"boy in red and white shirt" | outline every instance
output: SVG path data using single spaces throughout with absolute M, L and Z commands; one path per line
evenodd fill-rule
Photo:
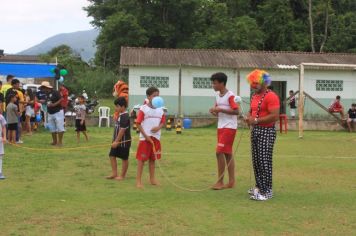
M 144 164 L 148 159 L 149 163 L 150 183 L 153 185 L 159 185 L 155 178 L 155 160 L 161 158 L 161 146 L 160 142 L 161 130 L 165 123 L 165 117 L 164 112 L 162 108 L 154 108 L 152 104 L 152 99 L 157 96 L 159 96 L 159 91 L 156 87 L 151 87 L 146 90 L 146 94 L 149 101 L 148 103 L 140 107 L 137 118 L 137 127 L 140 132 L 140 140 L 137 151 L 136 158 L 138 160 L 137 169 L 136 185 L 139 189 L 143 187 L 142 180 L 142 173 Z
M 239 114 L 239 110 L 237 105 L 234 100 L 236 96 L 230 91 L 226 88 L 227 78 L 226 74 L 220 72 L 212 75 L 211 78 L 213 89 L 219 93 L 216 97 L 216 102 L 215 107 L 210 109 L 210 113 L 218 117 L 217 142 L 216 153 L 218 169 L 218 179 L 216 183 L 212 188 L 216 190 L 220 190 L 226 188 L 233 188 L 235 184 L 235 165 L 232 153 L 233 144 L 237 129 L 237 115 Z M 229 180 L 228 184 L 224 185 L 225 160 L 228 167 Z

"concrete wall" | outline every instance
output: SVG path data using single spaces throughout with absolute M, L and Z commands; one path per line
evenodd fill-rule
M 244 99 L 243 107 L 244 111 L 248 111 L 249 107 L 250 93 L 250 88 L 246 80 L 246 76 L 252 70 L 248 69 L 243 69 L 239 71 L 235 69 L 219 68 L 182 67 L 182 100 L 183 112 L 185 116 L 204 116 L 208 115 L 208 109 L 214 104 L 215 98 L 215 92 L 211 89 L 193 89 L 193 77 L 209 77 L 214 73 L 219 72 L 223 72 L 227 74 L 228 78 L 227 88 L 237 94 L 238 86 L 237 78 L 240 71 L 240 96 Z M 325 106 L 328 107 L 334 98 L 339 94 L 342 98 L 342 102 L 346 109 L 350 108 L 351 103 L 356 102 L 356 71 L 326 70 L 305 70 L 305 91 Z M 178 91 L 179 71 L 179 67 L 129 67 L 130 106 L 137 104 L 142 104 L 145 97 L 146 88 L 140 88 L 140 76 L 165 76 L 169 77 L 169 88 L 160 88 L 161 96 L 164 97 L 169 114 L 177 114 L 178 110 Z M 273 81 L 286 81 L 286 93 L 288 97 L 288 90 L 298 90 L 299 84 L 299 70 L 284 70 L 268 70 L 272 77 Z M 327 119 L 331 118 L 327 113 L 308 99 L 305 100 L 305 118 L 316 118 Z M 316 80 L 343 80 L 343 91 L 316 91 Z M 287 115 L 290 111 L 287 107 Z
M 315 120 L 304 120 L 304 130 L 318 130 L 331 131 L 346 130 L 335 121 Z M 217 121 L 216 117 L 192 117 L 192 127 L 194 128 L 201 127 L 205 127 L 211 125 L 215 125 Z M 93 126 L 98 126 L 98 116 L 90 116 L 86 118 L 86 124 L 88 127 Z M 294 119 L 292 120 L 288 120 L 288 130 L 298 130 L 298 120 Z M 72 128 L 75 124 L 75 118 L 66 117 L 66 125 Z M 239 120 L 239 127 L 246 127 L 243 120 Z M 277 122 L 276 125 L 277 130 L 279 130 L 279 122 Z M 101 125 L 105 127 L 106 123 L 104 121 Z M 111 121 L 110 125 L 113 126 L 115 122 Z

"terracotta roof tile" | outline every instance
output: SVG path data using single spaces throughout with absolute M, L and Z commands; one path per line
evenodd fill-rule
M 120 66 L 176 66 L 183 65 L 187 66 L 210 67 L 235 68 L 260 68 L 269 69 L 274 68 L 278 69 L 283 68 L 279 65 L 283 65 L 284 69 L 293 69 L 301 63 L 304 62 L 321 63 L 342 64 L 356 64 L 356 54 L 336 53 L 321 53 L 299 52 L 287 52 L 283 51 L 279 52 L 273 51 L 253 51 L 237 50 L 215 49 L 175 49 L 128 47 L 122 47 L 121 49 Z

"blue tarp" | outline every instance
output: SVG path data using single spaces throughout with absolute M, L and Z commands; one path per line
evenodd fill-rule
M 54 77 L 54 75 L 50 70 L 55 67 L 55 65 L 43 64 L 20 64 L 4 63 L 0 63 L 0 75 L 6 76 L 6 75 L 10 74 L 16 76 L 14 77 L 23 78 L 41 78 Z

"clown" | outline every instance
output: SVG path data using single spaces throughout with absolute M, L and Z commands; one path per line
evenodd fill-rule
M 280 109 L 279 97 L 272 91 L 267 88 L 271 83 L 271 76 L 265 71 L 256 69 L 247 76 L 247 80 L 251 88 L 254 92 L 252 96 L 250 107 L 250 111 L 245 121 L 252 127 L 251 132 L 251 141 L 252 161 L 256 183 L 255 187 L 249 190 L 250 198 L 251 200 L 264 201 L 273 197 L 272 186 L 272 163 L 273 149 L 276 137 L 275 123 L 279 118 L 279 107 Z

